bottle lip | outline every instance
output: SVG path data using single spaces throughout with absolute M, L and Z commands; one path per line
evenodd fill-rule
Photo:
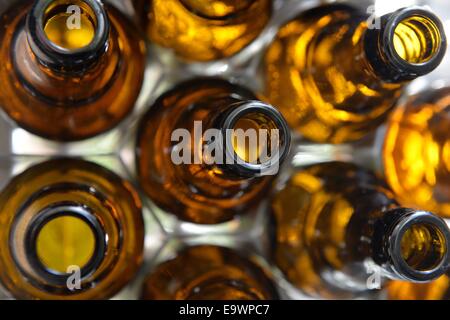
M 45 33 L 44 28 L 44 23 L 45 13 L 47 9 L 56 0 L 41 0 L 35 2 L 27 16 L 26 21 L 27 39 L 32 50 L 42 64 L 48 67 L 59 71 L 68 72 L 83 70 L 89 67 L 95 62 L 107 51 L 110 26 L 108 17 L 103 5 L 99 0 L 80 0 L 88 5 L 91 9 L 96 18 L 95 36 L 87 46 L 78 49 L 72 50 L 65 49 L 57 45 L 50 40 Z M 68 0 L 64 0 L 60 3 L 68 2 Z
M 102 262 L 106 252 L 107 243 L 105 233 L 100 223 L 95 216 L 87 207 L 74 203 L 56 203 L 51 206 L 46 208 L 39 212 L 36 216 L 29 224 L 26 232 L 25 243 L 25 248 L 27 255 L 27 259 L 37 274 L 48 282 L 57 286 L 66 284 L 67 278 L 71 275 L 66 273 L 60 273 L 54 270 L 51 270 L 45 267 L 37 255 L 36 246 L 37 238 L 41 230 L 47 223 L 56 218 L 69 216 L 78 218 L 82 220 L 89 226 L 93 233 L 95 238 L 95 248 L 92 256 L 85 266 L 80 269 L 80 275 L 81 281 L 94 273 L 98 268 Z
M 399 221 L 395 225 L 387 239 L 389 255 L 395 272 L 401 279 L 403 279 L 415 282 L 428 282 L 433 280 L 444 274 L 447 270 L 449 265 L 450 253 L 449 249 L 450 243 L 450 231 L 444 220 L 429 212 L 423 211 L 411 210 L 411 213 L 407 214 L 403 214 Z M 423 271 L 412 268 L 403 258 L 401 254 L 401 245 L 402 239 L 406 231 L 413 225 L 418 223 L 431 225 L 439 230 L 445 240 L 445 253 L 440 262 L 440 263 L 430 270 Z
M 290 130 L 284 118 L 280 112 L 272 106 L 256 100 L 252 101 L 239 102 L 230 106 L 231 111 L 225 115 L 223 123 L 220 127 L 222 132 L 223 140 L 219 146 L 224 152 L 226 159 L 232 159 L 233 163 L 231 166 L 234 172 L 241 176 L 246 176 L 250 177 L 261 176 L 275 175 L 289 152 L 290 148 L 291 140 Z M 270 159 L 260 164 L 250 163 L 243 160 L 237 155 L 233 147 L 233 137 L 227 131 L 233 130 L 238 120 L 245 115 L 253 112 L 265 114 L 274 122 L 279 132 L 279 137 L 281 142 L 275 156 L 271 156 Z
M 413 78 L 427 74 L 435 69 L 442 61 L 445 55 L 447 47 L 447 42 L 444 27 L 439 17 L 429 10 L 419 6 L 411 6 L 409 7 L 400 9 L 388 15 L 384 30 L 381 35 L 381 39 L 383 46 L 386 50 L 385 53 L 390 62 L 395 69 L 413 76 Z M 409 17 L 413 17 L 414 16 L 422 16 L 432 21 L 432 22 L 437 28 L 440 35 L 440 42 L 435 54 L 427 61 L 420 63 L 411 63 L 401 58 L 394 47 L 394 41 L 395 31 L 400 22 Z

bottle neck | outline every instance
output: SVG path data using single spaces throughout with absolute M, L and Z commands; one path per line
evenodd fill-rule
M 219 155 L 220 159 L 215 162 L 219 168 L 226 172 L 238 177 L 250 178 L 255 177 L 273 175 L 277 174 L 282 163 L 290 149 L 290 132 L 287 124 L 280 112 L 270 105 L 257 101 L 241 101 L 229 105 L 224 112 L 215 119 L 214 126 L 219 135 L 219 139 L 215 138 L 213 139 L 219 143 L 213 145 L 216 150 L 215 155 Z M 207 139 L 206 143 L 208 147 L 211 141 Z
M 29 224 L 25 234 L 25 252 L 29 264 L 36 273 L 49 284 L 55 286 L 64 286 L 72 272 L 79 271 L 80 282 L 90 276 L 98 269 L 104 258 L 107 246 L 106 241 L 107 237 L 100 223 L 92 212 L 85 206 L 72 202 L 62 202 L 53 204 L 41 210 Z M 55 242 L 62 231 L 66 234 L 60 239 L 64 247 Z
M 418 77 L 429 73 L 433 70 L 441 63 L 446 51 L 446 38 L 443 26 L 438 17 L 429 11 L 417 6 L 404 8 L 379 18 L 379 22 L 369 26 L 365 33 L 364 42 L 364 50 L 373 72 L 386 82 L 397 83 L 413 80 Z
M 110 27 L 107 15 L 101 2 L 97 0 L 41 0 L 35 2 L 26 19 L 26 30 L 28 43 L 38 62 L 54 72 L 66 74 L 79 74 L 85 72 L 98 62 L 108 49 L 108 43 Z
M 440 218 L 428 212 L 402 208 L 397 208 L 384 213 L 382 218 L 374 225 L 373 244 L 372 251 L 374 261 L 392 278 L 400 280 L 416 282 L 428 282 L 434 280 L 445 273 L 448 267 L 449 259 L 450 232 L 445 222 Z

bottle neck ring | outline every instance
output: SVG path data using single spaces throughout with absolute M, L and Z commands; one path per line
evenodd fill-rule
M 218 150 L 226 160 L 226 164 L 220 166 L 225 170 L 241 177 L 253 177 L 273 175 L 277 174 L 280 167 L 289 151 L 291 138 L 289 127 L 280 112 L 270 105 L 257 101 L 242 101 L 234 104 L 230 106 L 229 110 L 219 117 L 215 127 L 220 128 L 222 138 L 218 145 Z M 242 151 L 246 147 L 241 147 L 238 143 L 248 143 L 248 148 L 260 148 L 264 149 L 263 156 L 252 159 L 246 159 Z M 248 120 L 256 122 L 256 127 L 240 126 L 240 122 Z M 251 129 L 255 129 L 254 133 L 256 142 L 249 141 L 245 141 L 246 136 L 252 133 Z M 236 143 L 239 134 L 243 135 L 243 139 Z
M 417 6 L 411 6 L 394 12 L 381 17 L 379 25 L 374 25 L 369 27 L 364 38 L 364 50 L 374 72 L 387 82 L 400 83 L 398 82 L 410 81 L 418 77 L 429 73 L 435 69 L 441 62 L 445 55 L 447 44 L 444 28 L 439 18 L 433 13 L 427 10 Z
M 65 272 L 53 270 L 44 264 L 38 253 L 38 239 L 44 228 L 52 222 L 62 218 L 64 219 L 70 217 L 81 221 L 90 230 L 93 237 L 94 247 L 91 257 L 83 266 L 70 266 L 78 268 L 80 281 L 92 275 L 98 268 L 102 262 L 105 255 L 107 246 L 105 233 L 100 223 L 92 212 L 86 207 L 75 203 L 56 203 L 41 210 L 29 224 L 26 232 L 25 243 L 25 251 L 30 265 L 38 275 L 44 279 L 49 283 L 58 286 L 65 285 L 70 274 L 69 272 Z M 77 236 L 87 235 L 83 233 Z
M 28 14 L 26 20 L 27 39 L 31 49 L 40 63 L 56 72 L 67 73 L 81 73 L 88 69 L 99 60 L 102 55 L 107 52 L 110 26 L 106 11 L 100 1 L 96 0 L 41 0 L 35 2 L 31 10 Z M 89 20 L 92 25 L 94 33 L 92 39 L 87 45 L 76 48 L 66 48 L 57 44 L 50 40 L 45 30 L 45 27 L 49 19 L 60 13 L 74 14 L 73 19 L 81 19 L 75 15 L 86 14 Z M 68 28 L 81 28 L 81 26 L 76 24 L 73 26 L 64 26 Z M 69 16 L 67 22 L 70 23 Z
M 449 255 L 450 236 L 450 232 L 444 220 L 428 212 L 409 209 L 399 208 L 385 214 L 394 218 L 390 222 L 386 222 L 386 232 L 382 244 L 382 249 L 386 255 L 391 270 L 397 279 L 415 282 L 428 282 L 437 278 L 445 273 L 449 265 L 450 253 Z

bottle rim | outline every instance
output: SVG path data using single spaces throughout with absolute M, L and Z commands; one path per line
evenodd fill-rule
M 219 148 L 223 151 L 227 158 L 234 160 L 232 165 L 225 166 L 241 176 L 247 176 L 252 177 L 257 176 L 272 175 L 276 173 L 273 171 L 280 167 L 290 150 L 291 138 L 290 130 L 284 118 L 280 112 L 272 106 L 256 100 L 250 101 L 239 102 L 231 106 L 231 111 L 225 115 L 223 122 L 220 128 L 222 132 L 223 140 L 219 144 Z M 245 161 L 235 152 L 233 145 L 233 139 L 231 135 L 226 132 L 233 130 L 238 120 L 249 113 L 260 113 L 265 115 L 272 120 L 279 131 L 279 137 L 280 141 L 279 148 L 276 153 L 275 157 L 271 155 L 267 161 L 258 164 Z
M 40 211 L 29 224 L 26 232 L 25 245 L 28 260 L 30 264 L 34 269 L 36 273 L 50 283 L 57 285 L 62 285 L 66 284 L 67 278 L 71 275 L 67 273 L 62 273 L 52 270 L 45 266 L 38 256 L 36 248 L 37 246 L 37 239 L 40 232 L 45 225 L 52 220 L 61 217 L 74 217 L 80 219 L 87 224 L 93 233 L 95 240 L 95 245 L 93 253 L 89 260 L 80 270 L 80 281 L 82 281 L 94 273 L 101 264 L 105 255 L 107 246 L 106 236 L 105 232 L 100 223 L 93 213 L 87 208 L 75 203 L 57 203 Z
M 439 17 L 429 10 L 419 6 L 413 6 L 400 9 L 389 15 L 386 22 L 384 30 L 381 35 L 381 42 L 385 51 L 386 56 L 394 68 L 415 76 L 419 76 L 427 74 L 435 69 L 442 61 L 446 53 L 447 43 L 445 32 L 443 25 Z M 394 46 L 394 39 L 396 29 L 401 22 L 408 18 L 416 17 L 424 17 L 435 26 L 440 36 L 440 42 L 439 42 L 435 52 L 427 61 L 419 63 L 412 63 L 407 61 L 400 56 Z
M 444 274 L 447 270 L 449 265 L 450 253 L 449 249 L 450 243 L 450 231 L 444 220 L 437 216 L 427 211 L 422 211 L 412 210 L 410 214 L 403 215 L 397 222 L 387 238 L 388 250 L 391 262 L 395 273 L 402 279 L 415 282 L 428 282 L 433 280 Z M 403 237 L 406 231 L 416 224 L 427 224 L 440 232 L 445 242 L 445 252 L 436 265 L 427 270 L 419 270 L 410 266 L 401 254 L 402 250 L 401 246 Z
M 50 5 L 59 0 L 41 0 L 35 2 L 27 16 L 26 21 L 26 27 L 28 42 L 32 50 L 42 64 L 55 70 L 67 72 L 84 70 L 91 66 L 102 55 L 107 51 L 110 27 L 109 19 L 102 3 L 97 0 L 79 0 L 87 5 L 91 9 L 96 20 L 95 31 L 94 37 L 88 45 L 77 49 L 71 50 L 63 48 L 52 42 L 47 36 L 44 29 L 44 23 L 46 11 Z M 69 1 L 61 0 L 61 5 Z

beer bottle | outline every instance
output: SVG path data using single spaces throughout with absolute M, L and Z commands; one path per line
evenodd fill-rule
M 308 295 L 329 298 L 348 298 L 369 293 L 369 289 L 382 288 L 386 278 L 414 282 L 428 282 L 438 278 L 447 270 L 449 259 L 448 247 L 450 236 L 449 229 L 443 220 L 429 212 L 400 207 L 387 187 L 370 172 L 352 164 L 337 162 L 331 162 L 295 169 L 287 181 L 282 181 L 272 197 L 272 206 L 274 225 L 274 240 L 273 259 L 290 283 Z
M 137 177 L 146 194 L 161 208 L 174 214 L 182 220 L 200 224 L 215 224 L 231 220 L 237 213 L 244 213 L 263 197 L 272 179 L 289 150 L 290 142 L 290 132 L 282 116 L 274 107 L 257 100 L 253 93 L 242 87 L 217 78 L 198 78 L 181 83 L 161 96 L 142 119 L 138 131 L 136 157 Z
M 0 105 L 9 117 L 21 127 L 35 134 L 49 139 L 61 141 L 73 141 L 85 139 L 107 131 L 115 126 L 131 112 L 138 97 L 143 79 L 145 63 L 145 43 L 134 30 L 132 24 L 116 9 L 109 5 L 104 6 L 99 0 L 48 0 L 32 1 L 28 0 L 11 7 L 1 18 L 0 43 L 0 56 L 3 62 L 0 66 L 0 82 L 2 86 L 0 93 Z
M 441 63 L 446 50 L 446 38 L 442 24 L 438 17 L 427 9 L 415 6 L 404 8 L 377 18 L 350 6 L 341 4 L 331 4 L 317 7 L 304 12 L 281 28 L 265 55 L 263 66 L 265 77 L 265 94 L 271 103 L 279 108 L 292 128 L 296 130 L 306 138 L 318 142 L 340 143 L 357 140 L 376 128 L 383 122 L 398 100 L 406 84 L 416 78 L 432 71 Z
M 0 224 L 0 283 L 17 299 L 105 299 L 113 296 L 130 281 L 138 270 L 142 260 L 144 237 L 144 227 L 141 209 L 141 203 L 137 193 L 130 184 L 112 172 L 96 164 L 78 159 L 56 159 L 35 165 L 13 178 L 0 195 Z

